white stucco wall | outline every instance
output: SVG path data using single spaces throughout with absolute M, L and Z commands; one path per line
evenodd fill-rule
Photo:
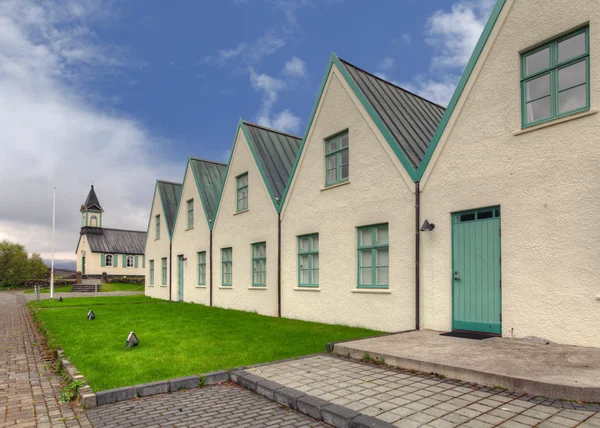
M 239 131 L 237 137 L 213 231 L 213 302 L 215 306 L 251 311 L 266 315 L 277 316 L 277 240 L 278 230 L 277 226 L 278 216 L 248 145 L 241 131 Z M 267 264 L 267 276 L 266 287 L 252 287 L 252 268 L 251 245 L 260 242 L 266 242 Z M 232 247 L 233 273 L 231 287 L 221 287 L 221 248 Z M 248 211 L 236 213 L 236 192 L 237 188 L 236 177 L 246 172 L 248 173 Z
M 209 305 L 210 251 L 210 232 L 194 176 L 191 168 L 188 163 L 186 170 L 182 195 L 173 236 L 173 273 L 172 300 L 179 300 L 178 267 L 178 256 L 182 255 L 188 260 L 184 262 L 184 290 L 183 301 Z M 206 251 L 206 285 L 198 286 L 197 252 Z M 194 228 L 187 229 L 187 202 L 191 198 L 194 202 Z
M 503 336 L 512 337 L 537 336 L 561 343 L 600 347 L 598 328 L 600 322 L 600 230 L 596 225 L 600 211 L 600 115 L 590 115 L 517 135 L 521 127 L 520 94 L 520 52 L 567 32 L 589 21 L 591 53 L 591 109 L 600 108 L 600 9 L 594 0 L 509 0 L 432 159 L 422 182 L 422 216 L 437 225 L 435 231 L 422 235 L 422 321 L 425 328 L 447 330 L 451 327 L 451 236 L 450 213 L 467 209 L 501 205 L 502 245 L 502 292 Z
M 85 235 L 83 235 L 79 244 L 77 256 L 77 271 L 82 271 L 82 255 L 84 251 L 86 255 L 85 262 L 85 275 L 101 275 L 104 271 L 109 275 L 131 276 L 144 275 L 145 271 L 143 267 L 143 255 L 138 255 L 138 267 L 127 267 L 123 266 L 123 254 L 116 254 L 113 256 L 118 257 L 117 267 L 111 266 L 101 266 L 101 253 L 94 253 L 90 250 L 88 241 Z
M 282 213 L 282 298 L 283 316 L 321 322 L 359 326 L 388 331 L 408 330 L 415 328 L 414 205 L 414 185 L 391 149 L 334 65 L 317 111 Z M 357 290 L 357 227 L 379 224 L 389 223 L 390 290 Z M 324 189 L 324 138 L 346 129 L 349 133 L 350 182 L 337 187 Z M 319 257 L 320 269 L 319 292 L 298 288 L 297 236 L 319 232 Z
M 169 257 L 170 243 L 166 220 L 157 188 L 154 195 L 147 237 L 146 248 L 146 270 L 145 268 L 146 281 L 145 294 L 148 296 L 168 300 L 169 298 L 169 278 L 170 272 Z M 161 258 L 167 257 L 167 284 L 162 286 L 162 271 Z M 149 260 L 154 260 L 154 285 L 150 285 L 150 278 L 149 276 L 150 266 Z M 156 214 L 161 216 L 160 227 L 160 238 L 156 240 L 156 222 L 155 218 Z

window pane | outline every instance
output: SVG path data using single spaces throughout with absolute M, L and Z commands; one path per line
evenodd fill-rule
M 586 33 L 582 33 L 563 41 L 558 44 L 558 61 L 562 62 L 569 59 L 586 53 Z
M 349 134 L 346 134 L 341 137 L 341 147 L 348 147 L 349 140 L 348 135 Z
M 336 177 L 336 171 L 334 168 L 333 170 L 329 170 L 328 173 L 327 181 L 330 182 L 330 183 L 335 181 Z
M 362 268 L 361 271 L 361 284 L 370 285 L 372 285 L 372 269 L 370 268 Z
M 550 74 L 547 74 L 527 82 L 526 85 L 527 101 L 534 100 L 546 96 L 550 94 Z
M 348 164 L 349 162 L 349 151 L 347 150 L 345 150 L 341 152 L 341 164 Z
M 336 155 L 332 155 L 327 158 L 327 169 L 330 169 L 335 168 L 336 164 Z
M 377 240 L 376 244 L 387 244 L 388 242 L 388 228 L 386 227 L 379 227 L 381 228 L 377 228 L 376 234 L 376 238 Z
M 376 262 L 377 266 L 389 266 L 389 253 L 388 249 L 380 249 L 382 250 L 377 250 L 376 255 Z
M 372 266 L 372 250 L 362 250 L 360 253 L 360 266 L 363 267 L 368 267 Z
M 303 284 L 308 284 L 309 282 L 309 271 L 307 270 L 301 270 L 300 273 L 300 282 Z
M 526 57 L 526 76 L 531 74 L 549 67 L 550 63 L 550 48 L 547 48 Z
M 349 177 L 349 166 L 348 164 L 341 166 L 341 178 L 343 178 L 344 179 Z
M 303 237 L 299 239 L 299 250 L 300 252 L 304 252 L 308 251 L 308 242 L 309 238 L 307 237 Z
M 377 284 L 388 284 L 389 282 L 389 268 L 387 267 L 381 267 L 376 269 L 376 276 L 377 276 L 376 280 Z
M 311 250 L 314 251 L 318 251 L 319 249 L 319 240 L 318 236 L 313 236 L 312 239 L 312 243 Z
M 312 268 L 314 269 L 318 269 L 319 267 L 319 255 L 317 254 L 313 254 L 315 255 L 311 255 L 312 259 L 311 261 L 312 263 Z
M 331 139 L 333 140 L 328 141 L 327 146 L 327 152 L 330 152 L 336 150 L 337 140 L 335 139 Z
M 319 270 L 317 269 L 312 271 L 312 280 L 311 284 L 319 284 Z
M 308 256 L 304 255 L 305 256 L 300 256 L 300 268 L 303 269 L 307 269 L 308 267 Z
M 372 229 L 370 228 L 360 229 L 360 243 L 359 241 L 360 246 L 368 246 L 372 245 Z
M 567 89 L 572 87 L 587 82 L 587 61 L 582 61 L 570 66 L 563 68 L 559 70 L 559 90 Z
M 559 113 L 563 113 L 585 107 L 587 104 L 587 85 L 583 85 L 572 89 L 559 93 Z
M 535 122 L 547 118 L 551 116 L 551 97 L 547 97 L 527 104 L 527 114 L 528 122 Z

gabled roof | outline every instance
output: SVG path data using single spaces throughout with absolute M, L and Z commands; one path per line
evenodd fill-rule
M 171 237 L 174 229 L 177 212 L 177 208 L 182 194 L 182 184 L 160 180 L 157 180 L 157 186 L 169 235 Z
M 145 251 L 145 247 L 147 235 L 147 232 L 114 229 L 91 227 L 84 227 L 81 231 L 81 235 L 86 235 L 91 252 L 101 253 L 124 254 L 130 254 L 143 255 Z
M 414 169 L 418 168 L 434 135 L 444 113 L 445 108 L 412 93 L 396 85 L 355 66 L 340 58 L 341 63 L 348 71 L 355 82 L 393 137 L 395 142 L 407 158 Z
M 100 204 L 94 189 L 94 185 L 91 185 L 91 188 L 86 199 L 85 203 L 81 206 L 81 211 L 86 210 L 96 210 L 102 212 L 103 212 L 103 210 Z
M 208 224 L 210 229 L 212 229 L 222 189 L 227 168 L 226 164 L 195 158 L 190 158 L 189 162 L 203 206 Z
M 241 121 L 240 126 L 249 145 L 274 204 L 277 210 L 279 207 L 294 166 L 295 161 L 300 149 L 302 138 L 294 135 L 245 121 Z

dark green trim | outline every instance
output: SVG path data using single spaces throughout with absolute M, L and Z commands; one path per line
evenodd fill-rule
M 496 4 L 485 27 L 457 86 L 435 134 L 430 143 L 429 146 L 413 180 L 417 182 L 421 180 L 441 137 L 442 136 L 458 102 L 469 80 L 494 27 L 507 0 L 497 0 Z
M 252 254 L 251 272 L 252 278 L 252 287 L 265 287 L 266 285 L 267 266 L 266 265 L 267 259 L 266 246 L 266 242 L 260 242 L 258 243 L 253 243 L 251 248 Z M 264 281 L 255 281 L 255 268 L 255 263 L 258 263 L 259 268 L 262 260 L 264 269 L 265 270 L 256 270 L 259 275 Z M 264 248 L 264 256 L 255 256 L 255 249 L 260 249 L 261 247 Z
M 162 222 L 161 221 L 161 216 L 162 215 L 158 214 L 156 215 L 155 216 L 155 239 L 160 239 L 161 237 L 161 230 L 160 230 Z
M 150 286 L 154 286 L 154 273 L 155 275 L 154 266 L 154 260 L 149 260 L 149 284 Z
M 221 249 L 221 286 L 225 286 L 228 287 L 232 286 L 233 270 L 232 271 L 233 263 L 232 265 L 233 256 L 232 247 L 227 247 Z M 224 266 L 229 264 L 230 268 L 230 278 L 229 282 L 225 282 L 224 277 Z M 229 259 L 225 261 L 224 256 L 228 251 L 229 255 Z
M 487 323 L 460 321 L 453 320 L 453 330 L 461 330 L 479 332 L 497 334 L 502 334 L 502 329 L 501 324 Z
M 350 140 L 348 131 L 344 132 L 340 132 L 335 135 L 324 140 L 324 151 L 325 155 L 324 157 L 325 165 L 324 169 L 325 175 L 325 187 L 341 183 L 349 180 L 349 167 L 350 163 L 349 150 L 349 146 Z M 348 177 L 342 177 L 342 156 L 343 152 L 348 152 Z M 335 157 L 335 164 L 334 168 L 329 168 L 328 161 L 331 157 Z M 341 146 L 341 141 L 343 136 L 346 136 L 348 140 L 348 144 L 345 148 Z M 335 180 L 329 181 L 329 170 L 335 171 Z M 335 142 L 335 148 L 330 151 L 329 146 L 330 142 Z
M 319 233 L 298 236 L 298 264 L 297 268 L 298 280 L 298 287 L 317 288 L 319 287 L 319 282 L 312 282 L 313 275 L 313 271 L 319 271 L 320 267 L 314 268 L 313 265 L 313 259 L 315 255 L 319 258 L 319 252 L 318 245 L 316 251 L 313 247 L 314 239 L 319 239 Z M 307 250 L 301 252 L 300 244 L 301 240 L 307 238 L 308 240 Z M 309 283 L 303 283 L 301 272 L 304 270 L 308 271 L 309 279 Z M 301 256 L 307 256 L 307 261 L 308 265 L 306 269 L 301 269 Z
M 206 251 L 197 252 L 198 275 L 197 282 L 198 285 L 206 285 Z
M 589 110 L 591 105 L 590 94 L 590 52 L 589 25 L 578 29 L 521 54 L 521 108 L 522 128 L 524 129 L 574 114 Z M 586 82 L 562 89 L 560 89 L 559 83 L 559 71 L 567 67 L 572 66 L 586 60 Z M 563 113 L 559 112 L 560 106 L 560 94 L 565 91 L 586 85 L 586 105 Z M 585 43 L 586 49 L 585 53 L 567 59 L 560 62 L 558 58 L 558 45 L 564 41 L 581 34 L 585 34 Z M 528 104 L 544 98 L 550 97 L 551 105 L 551 109 L 550 116 L 533 122 L 528 122 L 527 111 Z M 526 92 L 526 86 L 528 82 L 539 78 L 548 74 L 550 81 L 550 94 L 527 101 Z M 549 49 L 549 61 L 550 65 L 544 69 L 536 71 L 530 74 L 526 74 L 526 58 L 545 49 Z
M 167 285 L 167 276 L 168 278 L 167 269 L 167 258 L 165 257 L 163 258 L 161 258 L 161 276 L 162 282 L 161 280 L 162 285 Z
M 248 171 L 237 176 L 236 177 L 236 212 L 247 210 L 249 205 L 249 186 Z M 239 195 L 241 190 L 246 190 L 246 198 L 245 205 L 240 207 L 240 199 Z M 247 182 L 242 186 L 240 186 L 240 180 L 245 177 Z

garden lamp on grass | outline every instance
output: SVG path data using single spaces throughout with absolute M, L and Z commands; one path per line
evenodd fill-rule
M 138 338 L 137 337 L 133 331 L 128 334 L 125 350 L 126 349 L 129 349 L 135 346 L 138 346 L 139 342 Z
M 89 320 L 93 320 L 95 319 L 95 315 L 93 311 L 94 310 L 90 310 L 87 315 L 87 319 Z

